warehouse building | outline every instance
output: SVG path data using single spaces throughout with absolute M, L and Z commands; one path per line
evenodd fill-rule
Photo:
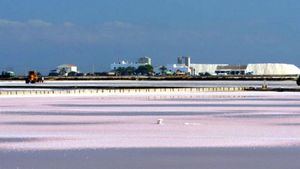
M 74 73 L 78 73 L 78 69 L 76 65 L 70 64 L 63 64 L 58 66 L 57 67 L 57 68 L 53 70 L 50 71 L 49 75 L 52 76 L 68 76 L 68 74 L 72 72 Z
M 278 63 L 263 63 L 259 64 L 238 65 L 218 64 L 191 64 L 191 66 L 193 70 L 193 74 L 196 75 L 204 74 L 208 73 L 212 75 L 244 75 L 248 74 L 259 75 L 299 75 L 300 73 L 300 69 L 296 66 L 292 64 Z
M 168 72 L 169 71 L 175 73 L 191 74 L 191 68 L 185 65 L 181 64 L 168 64 L 166 67 Z
M 168 64 L 165 66 L 166 70 L 166 71 L 171 72 L 174 74 L 189 74 L 189 75 L 193 73 L 191 66 L 191 58 L 188 56 L 181 56 L 177 57 L 177 63 L 175 64 Z
M 145 57 L 147 56 L 143 57 L 142 57 L 138 59 L 138 64 L 147 65 L 152 65 L 152 59 L 149 57 Z
M 247 67 L 247 65 L 232 65 L 220 66 L 221 65 L 217 66 L 215 73 L 218 75 L 244 75 L 249 73 L 246 71 Z

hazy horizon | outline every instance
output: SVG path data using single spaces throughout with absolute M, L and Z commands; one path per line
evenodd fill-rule
M 295 0 L 267 0 L 263 1 L 255 0 L 230 0 L 226 1 L 214 0 L 155 0 L 151 1 L 141 0 L 91 0 L 87 2 L 78 0 L 67 1 L 55 0 L 48 1 L 44 0 L 33 0 L 29 2 L 14 0 L 1 0 L 0 5 L 0 70 L 12 68 L 18 73 L 23 73 L 30 69 L 35 69 L 45 73 L 63 63 L 77 64 L 80 70 L 85 72 L 92 71 L 93 65 L 96 71 L 102 71 L 109 70 L 109 65 L 119 59 L 125 59 L 133 61 L 142 56 L 152 57 L 154 65 L 175 63 L 178 55 L 192 56 L 192 63 L 221 63 L 236 64 L 259 63 L 288 63 L 300 66 L 299 52 L 300 34 L 300 2 Z

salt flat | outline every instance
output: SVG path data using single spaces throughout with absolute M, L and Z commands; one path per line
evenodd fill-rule
M 209 169 L 280 169 L 284 168 L 293 169 L 299 169 L 300 143 L 300 93 L 250 92 L 209 92 L 205 93 L 160 93 L 110 94 L 95 96 L 52 96 L 0 97 L 0 169 L 51 169 L 55 168 L 90 169 L 99 168 L 112 169 L 120 168 L 141 169 L 161 168 L 166 169 L 181 169 L 185 168 L 194 169 L 202 168 Z M 163 119 L 163 123 L 158 126 L 157 119 Z
M 179 148 L 228 147 L 291 147 L 300 145 L 300 93 L 246 92 L 223 92 L 212 93 L 150 94 L 142 94 L 128 95 L 114 94 L 103 96 L 68 96 L 36 97 L 0 97 L 0 150 L 57 150 L 80 149 L 119 148 Z M 158 119 L 163 119 L 163 125 L 156 125 Z
M 23 81 L 0 81 L 0 87 L 7 86 L 14 86 L 18 87 L 29 86 L 58 86 L 96 86 L 101 87 L 105 86 L 116 87 L 154 87 L 152 86 L 159 87 L 261 87 L 264 82 L 262 81 L 145 81 L 113 80 L 83 81 L 77 80 L 79 81 L 45 81 L 45 83 L 27 84 Z M 270 86 L 268 87 L 277 88 L 281 87 L 286 88 L 299 88 L 295 81 L 267 81 L 266 83 Z

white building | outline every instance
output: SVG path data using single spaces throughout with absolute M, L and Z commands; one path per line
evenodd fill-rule
M 253 72 L 248 72 L 247 69 L 247 65 L 232 65 L 220 66 L 220 65 L 216 68 L 218 69 L 214 72 L 218 75 L 246 75 L 253 74 Z
M 177 57 L 177 64 L 168 64 L 164 67 L 166 67 L 166 71 L 175 73 L 184 74 L 192 74 L 193 70 L 192 72 L 192 67 L 190 67 L 191 63 L 191 58 L 186 56 L 179 56 L 181 57 Z M 160 72 L 160 69 L 159 71 L 155 70 L 157 71 L 155 72 Z
M 180 72 L 187 74 L 191 74 L 191 68 L 185 65 L 181 64 L 168 64 L 166 67 L 168 71 L 175 72 L 173 73 Z
M 60 65 L 56 68 L 59 70 L 64 70 L 69 73 L 70 72 L 78 72 L 78 69 L 76 65 L 70 64 L 63 64 L 61 65 Z
M 121 62 L 111 64 L 110 69 L 113 70 L 117 70 L 119 68 L 123 68 L 132 67 L 137 68 L 141 65 L 137 63 L 130 63 L 127 61 L 121 60 L 123 61 L 119 61 Z
M 122 68 L 133 67 L 137 69 L 140 66 L 151 65 L 151 58 L 147 57 L 142 57 L 138 59 L 138 62 L 134 63 L 123 60 L 117 63 L 114 63 L 110 65 L 110 69 L 113 70 L 117 70 L 118 68 Z
M 142 57 L 138 59 L 138 64 L 151 65 L 152 65 L 152 59 L 149 57 L 145 57 L 147 56 L 143 57 Z
M 191 68 L 192 67 L 194 71 L 193 74 L 196 75 L 208 73 L 212 75 L 214 75 L 216 71 L 218 66 L 226 66 L 229 64 L 191 64 Z
M 53 70 L 50 71 L 50 74 L 54 74 L 66 76 L 69 74 L 67 73 L 74 72 L 78 73 L 78 69 L 76 65 L 70 64 L 63 64 L 58 66 L 57 67 L 57 68 Z
M 259 64 L 250 64 L 246 65 L 245 72 L 245 74 L 252 73 L 250 74 L 257 75 L 299 75 L 300 73 L 300 69 L 296 66 L 291 64 L 277 63 L 263 63 Z M 238 67 L 236 66 L 231 66 L 227 64 L 191 64 L 192 69 L 193 68 L 195 76 L 196 75 L 198 75 L 202 73 L 208 73 L 213 75 L 217 73 L 221 66 L 222 67 Z

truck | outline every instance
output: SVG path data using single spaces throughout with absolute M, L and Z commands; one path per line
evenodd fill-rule
M 44 78 L 40 75 L 41 74 L 37 72 L 32 70 L 33 71 L 29 71 L 28 74 L 28 75 L 25 80 L 26 84 L 33 83 L 31 84 L 38 83 L 42 83 L 44 82 Z

